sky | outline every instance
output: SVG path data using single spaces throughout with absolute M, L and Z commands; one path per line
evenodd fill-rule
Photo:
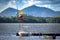
M 55 11 L 60 11 L 60 0 L 0 0 L 0 12 L 1 12 L 10 7 L 16 9 L 21 10 L 27 7 L 34 5 L 41 7 L 44 7 L 49 8 Z

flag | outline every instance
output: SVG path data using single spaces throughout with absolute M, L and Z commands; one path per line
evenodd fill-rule
M 19 10 L 18 13 L 18 20 L 23 20 L 24 19 L 23 15 L 23 11 L 21 10 Z
M 19 15 L 23 15 L 23 11 L 21 10 L 19 10 L 18 13 Z
M 23 20 L 24 19 L 23 15 L 22 15 L 18 17 L 18 20 Z

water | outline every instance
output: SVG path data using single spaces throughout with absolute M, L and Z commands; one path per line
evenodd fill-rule
M 19 23 L 0 23 L 0 40 L 46 40 L 48 39 L 43 39 L 43 37 L 42 36 L 38 37 L 40 36 L 34 36 L 24 37 L 20 37 L 16 36 L 16 33 L 19 32 L 20 28 L 19 30 Z M 25 24 L 24 22 L 22 29 L 23 27 L 23 31 L 30 32 L 35 32 L 48 33 L 60 33 L 60 24 L 56 23 L 52 24 L 54 23 L 42 23 L 38 24 L 40 23 L 36 24 L 37 23 L 33 24 Z M 55 40 L 60 40 L 60 37 L 58 35 Z M 21 24 L 20 23 L 20 25 L 21 25 Z
M 27 37 L 23 37 L 11 36 L 0 36 L 0 40 L 47 40 L 49 39 L 44 39 L 40 36 L 41 37 L 37 36 L 32 37 L 34 36 Z M 58 37 L 54 40 L 60 40 L 60 37 Z M 50 40 L 51 40 L 51 39 L 50 38 Z

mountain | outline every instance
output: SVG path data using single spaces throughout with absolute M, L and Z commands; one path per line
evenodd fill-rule
M 60 11 L 57 11 L 57 13 L 60 13 Z
M 55 12 L 55 11 L 52 10 L 44 7 L 38 7 L 34 5 L 29 7 L 28 7 L 22 10 L 24 10 L 24 14 L 25 13 L 29 15 L 37 16 L 42 17 L 49 17 L 60 16 L 60 14 Z
M 56 13 L 59 17 L 60 15 L 60 11 L 56 11 Z
M 3 16 L 7 17 L 16 16 L 17 12 L 17 9 L 9 8 L 7 8 L 7 9 L 0 13 L 0 16 L 4 17 Z
M 41 17 L 49 17 L 60 16 L 60 13 L 54 11 L 48 8 L 42 7 L 38 7 L 34 5 L 29 7 L 28 7 L 24 9 L 23 10 L 24 14 L 26 14 L 30 16 Z M 10 16 L 8 17 L 12 16 L 16 16 L 18 10 L 16 9 L 11 8 L 7 8 L 7 9 L 0 13 L 0 16 L 8 16 L 6 17 Z

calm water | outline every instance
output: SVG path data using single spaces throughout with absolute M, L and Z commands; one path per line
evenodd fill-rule
M 24 37 L 20 37 L 16 36 L 16 33 L 20 31 L 21 27 L 19 27 L 19 23 L 0 23 L 0 40 L 46 40 L 48 39 L 43 39 L 43 37 L 42 36 L 38 37 L 40 36 L 34 36 Z M 24 23 L 23 25 L 21 23 L 20 26 L 22 25 L 23 27 L 22 28 L 23 31 L 29 32 L 32 33 L 30 32 L 35 32 L 48 33 L 60 33 L 60 24 L 56 23 L 52 24 L 54 23 L 42 23 L 38 24 L 40 23 L 36 24 L 37 23 L 32 24 L 28 23 L 30 24 L 26 24 Z M 55 40 L 60 40 L 60 37 L 58 35 Z

